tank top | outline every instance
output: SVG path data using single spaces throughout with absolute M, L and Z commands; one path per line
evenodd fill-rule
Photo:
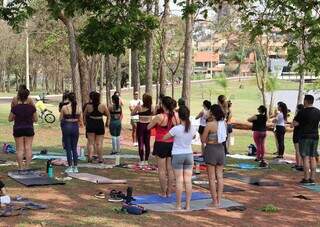
M 151 109 L 148 109 L 148 110 L 141 112 L 138 113 L 139 116 L 151 116 L 152 114 L 152 113 Z
M 267 119 L 265 115 L 260 114 L 256 115 L 257 119 L 258 120 L 253 121 L 252 124 L 252 131 L 259 131 L 261 132 L 266 131 L 266 125 Z
M 160 142 L 169 143 L 173 143 L 174 139 L 172 138 L 171 138 L 167 140 L 163 140 L 163 138 L 170 130 L 170 129 L 174 127 L 174 125 L 172 121 L 172 118 L 175 118 L 176 120 L 175 114 L 170 120 L 167 113 L 164 113 L 163 116 L 165 116 L 161 123 L 156 125 L 156 130 L 155 141 Z M 166 119 L 168 119 L 167 125 L 165 126 L 161 126 L 162 122 Z
M 204 109 L 203 112 L 203 114 L 200 119 L 200 125 L 202 126 L 206 126 L 207 122 L 208 115 L 208 111 Z

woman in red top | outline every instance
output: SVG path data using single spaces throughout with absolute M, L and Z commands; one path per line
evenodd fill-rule
M 171 194 L 174 177 L 172 168 L 171 163 L 171 154 L 173 143 L 173 138 L 166 140 L 162 138 L 169 132 L 171 128 L 180 123 L 179 119 L 178 114 L 174 112 L 175 107 L 175 103 L 173 99 L 167 96 L 162 98 L 162 104 L 163 112 L 155 116 L 148 126 L 149 130 L 155 127 L 156 129 L 156 133 L 153 153 L 157 158 L 158 169 L 161 191 L 160 195 L 167 198 Z

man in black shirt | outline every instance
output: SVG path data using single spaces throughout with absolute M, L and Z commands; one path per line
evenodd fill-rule
M 304 165 L 304 178 L 300 183 L 306 184 L 307 183 L 315 184 L 316 165 L 317 166 L 316 158 L 319 155 L 317 151 L 319 136 L 318 130 L 320 119 L 320 110 L 314 107 L 313 108 L 314 97 L 311 95 L 305 95 L 304 102 L 304 106 L 305 108 L 298 113 L 293 122 L 294 126 L 299 126 L 300 133 L 299 144 L 299 151 L 303 159 Z

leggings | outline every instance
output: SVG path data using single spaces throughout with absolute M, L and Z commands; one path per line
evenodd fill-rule
M 70 166 L 77 166 L 78 159 L 77 148 L 78 141 L 79 137 L 79 127 L 78 122 L 69 122 L 65 121 L 62 127 L 63 140 L 65 149 L 67 154 L 67 159 L 69 167 Z
M 263 160 L 264 158 L 265 152 L 265 148 L 266 132 L 264 131 L 254 131 L 253 134 L 253 138 L 257 148 L 257 152 L 256 156 L 258 160 Z
M 150 130 L 147 129 L 147 127 L 149 123 L 142 123 L 138 122 L 137 125 L 137 135 L 138 145 L 139 151 L 140 161 L 144 161 L 142 160 L 148 161 L 148 160 L 150 153 Z M 144 147 L 145 149 L 145 158 L 144 155 Z
M 280 126 L 278 125 L 277 124 L 275 133 L 278 144 L 278 154 L 279 156 L 283 156 L 284 154 L 285 148 L 284 141 L 285 131 L 286 131 L 284 126 Z

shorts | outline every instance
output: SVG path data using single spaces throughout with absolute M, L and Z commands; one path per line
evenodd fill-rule
M 121 120 L 111 120 L 110 122 L 109 129 L 111 136 L 118 137 L 120 136 L 121 132 Z
M 105 127 L 103 119 L 93 119 L 89 118 L 87 121 L 86 130 L 86 134 L 89 133 L 94 133 L 96 135 L 104 135 L 105 133 Z
M 206 164 L 213 165 L 224 165 L 225 163 L 225 149 L 223 144 L 207 144 L 204 151 L 204 160 Z
M 13 136 L 16 137 L 33 137 L 35 135 L 34 130 L 33 128 L 27 128 L 25 129 L 14 129 L 13 132 Z
M 199 134 L 202 135 L 204 131 L 205 127 L 206 126 L 201 126 L 200 124 L 198 131 Z
M 187 153 L 189 154 L 178 154 L 172 155 L 172 165 L 173 169 L 178 170 L 191 170 L 193 167 L 194 160 L 193 159 L 193 154 L 191 153 Z
M 318 157 L 319 155 L 317 150 L 318 146 L 318 139 L 300 139 L 299 142 L 299 152 L 302 158 L 303 157 Z
M 172 156 L 172 152 L 173 142 L 172 143 L 160 142 L 156 141 L 154 143 L 154 147 L 153 152 L 152 154 L 161 158 L 165 158 L 170 157 Z

